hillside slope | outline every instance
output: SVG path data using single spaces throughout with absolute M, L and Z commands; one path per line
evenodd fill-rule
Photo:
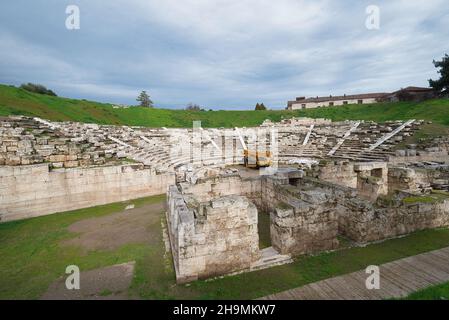
M 202 120 L 202 127 L 218 127 L 255 126 L 261 124 L 266 118 L 275 121 L 279 121 L 283 118 L 298 117 L 327 118 L 334 120 L 370 120 L 381 122 L 388 120 L 419 119 L 431 120 L 440 124 L 449 125 L 449 99 L 439 99 L 418 103 L 407 102 L 393 103 L 386 103 L 371 105 L 353 105 L 294 111 L 279 110 L 273 111 L 206 111 L 200 112 L 181 110 L 159 109 L 152 109 L 137 107 L 125 109 L 114 109 L 111 104 L 35 94 L 12 86 L 0 85 L 0 116 L 15 115 L 35 116 L 55 121 L 73 121 L 91 123 L 156 127 L 192 127 L 192 120 Z

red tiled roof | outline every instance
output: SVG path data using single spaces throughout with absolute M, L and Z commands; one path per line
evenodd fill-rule
M 429 92 L 434 90 L 431 88 L 421 87 L 409 86 L 407 87 L 394 92 L 392 93 L 397 93 L 403 90 L 410 92 Z

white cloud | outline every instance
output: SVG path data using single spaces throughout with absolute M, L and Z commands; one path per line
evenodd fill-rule
M 235 39 L 244 41 L 255 35 L 262 35 L 266 32 L 270 33 L 283 32 L 300 32 L 311 31 L 325 19 L 327 15 L 325 8 L 328 1 L 321 0 L 317 1 L 287 0 L 272 1 L 266 0 L 221 0 L 217 1 L 203 0 L 185 0 L 181 2 L 177 0 L 165 0 L 153 1 L 133 0 L 133 4 L 137 5 L 141 14 L 150 21 L 157 21 L 166 25 L 171 28 L 190 32 L 185 36 L 192 37 L 200 37 L 206 39 L 212 38 L 217 41 Z
M 253 103 L 262 101 L 269 106 L 283 107 L 287 101 L 298 95 L 322 95 L 343 93 L 394 90 L 405 85 L 425 85 L 428 78 L 436 76 L 431 60 L 440 58 L 447 50 L 449 11 L 444 0 L 419 0 L 377 1 L 381 15 L 380 30 L 366 30 L 365 25 L 365 7 L 373 3 L 360 1 L 298 0 L 262 1 L 258 0 L 183 0 L 137 0 L 106 2 L 79 0 L 82 18 L 81 33 L 70 34 L 70 42 L 59 42 L 42 35 L 40 39 L 26 34 L 33 32 L 20 25 L 13 18 L 6 27 L 10 33 L 0 33 L 0 66 L 4 72 L 0 80 L 42 78 L 42 82 L 52 83 L 69 93 L 71 88 L 76 96 L 86 94 L 103 100 L 133 103 L 135 92 L 144 89 L 149 90 L 159 105 L 181 105 L 191 102 L 199 103 L 206 107 L 252 107 Z M 57 31 L 45 25 L 40 31 L 47 35 Z M 5 19 L 0 12 L 0 28 Z M 36 5 L 44 5 L 42 0 L 36 0 Z

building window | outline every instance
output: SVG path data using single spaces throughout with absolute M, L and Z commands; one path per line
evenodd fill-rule
M 304 109 L 306 108 L 306 104 L 302 104 L 301 106 L 303 110 Z
M 329 102 L 329 106 L 334 106 L 334 102 Z
M 348 103 L 348 101 L 343 101 L 343 105 L 347 105 Z
M 358 104 L 363 104 L 363 100 L 358 100 Z

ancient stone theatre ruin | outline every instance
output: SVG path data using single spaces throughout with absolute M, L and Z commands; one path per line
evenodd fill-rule
M 265 268 L 290 262 L 298 256 L 341 248 L 342 242 L 358 245 L 399 236 L 419 230 L 449 225 L 449 136 L 441 136 L 409 142 L 424 123 L 419 120 L 391 121 L 380 124 L 369 121 L 350 121 L 334 122 L 324 119 L 293 118 L 276 123 L 267 120 L 261 126 L 252 128 L 206 129 L 197 125 L 190 129 L 152 128 L 98 125 L 67 122 L 52 122 L 38 118 L 20 117 L 0 117 L 0 218 L 2 222 L 159 194 L 166 193 L 166 231 L 178 283 Z M 244 149 L 271 155 L 271 166 L 256 169 L 245 167 Z M 262 247 L 260 242 L 263 238 L 270 243 Z

